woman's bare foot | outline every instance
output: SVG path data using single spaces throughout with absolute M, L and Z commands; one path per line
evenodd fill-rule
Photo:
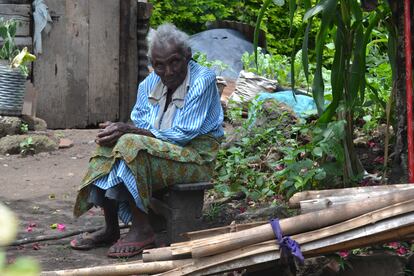
M 70 242 L 71 247 L 74 249 L 86 250 L 104 246 L 111 245 L 119 239 L 120 235 L 119 227 L 116 229 L 110 229 L 107 227 L 105 227 L 93 233 L 84 233 L 78 236 Z
M 130 230 L 125 236 L 112 246 L 108 249 L 108 256 L 113 257 L 130 257 L 141 253 L 143 249 L 145 249 L 153 246 L 155 241 L 155 236 L 152 228 L 141 224 L 141 227 L 137 227 L 133 225 Z

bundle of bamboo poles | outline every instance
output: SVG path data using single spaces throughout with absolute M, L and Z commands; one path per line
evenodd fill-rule
M 280 220 L 281 229 L 285 235 L 289 235 L 301 245 L 301 250 L 305 257 L 317 255 L 394 240 L 403 240 L 414 233 L 414 188 L 406 185 L 383 186 L 362 190 L 355 188 L 309 192 L 294 195 L 290 203 L 295 206 L 302 206 L 301 201 L 320 199 L 331 200 L 333 196 L 339 197 L 343 196 L 348 199 L 335 200 L 333 204 L 320 205 L 318 210 L 304 213 L 300 215 Z M 254 224 L 224 227 L 195 232 L 186 234 L 190 241 L 173 244 L 168 247 L 144 250 L 142 263 L 126 263 L 118 265 L 72 270 L 45 272 L 41 275 L 120 275 L 143 274 L 172 275 L 209 275 L 270 262 L 279 259 L 280 253 L 271 225 L 264 222 Z M 354 201 L 349 195 L 356 194 Z

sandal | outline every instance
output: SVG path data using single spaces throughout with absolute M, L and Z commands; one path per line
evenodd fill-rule
M 148 239 L 143 241 L 137 242 L 127 242 L 121 239 L 116 242 L 109 250 L 107 254 L 108 257 L 113 258 L 127 258 L 135 256 L 140 254 L 145 249 L 147 249 L 155 247 L 155 236 L 153 236 Z M 129 248 L 129 252 L 110 252 L 113 247 L 124 248 Z
M 116 239 L 111 241 L 103 241 L 105 240 L 98 241 L 95 239 L 91 237 L 90 233 L 86 232 L 84 233 L 79 235 L 69 243 L 72 249 L 79 250 L 88 250 L 100 247 L 103 247 L 111 245 L 116 241 Z

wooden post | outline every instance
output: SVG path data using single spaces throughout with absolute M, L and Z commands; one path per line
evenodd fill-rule
M 131 111 L 136 99 L 136 94 L 138 83 L 138 52 L 137 43 L 138 39 L 137 35 L 137 22 L 135 19 L 137 16 L 137 4 L 136 0 L 121 0 L 120 5 L 120 36 L 119 38 L 120 42 L 119 63 L 119 101 L 120 109 L 119 120 L 125 122 L 129 120 Z
M 139 1 L 138 2 L 137 24 L 138 50 L 138 69 L 139 67 L 138 76 L 138 82 L 141 82 L 148 74 L 148 64 L 147 51 L 148 49 L 147 44 L 147 40 L 146 40 L 149 29 L 149 21 L 152 13 L 153 5 L 150 3 Z

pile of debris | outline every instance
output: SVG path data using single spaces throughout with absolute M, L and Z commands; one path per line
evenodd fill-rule
M 390 241 L 410 239 L 414 231 L 414 184 L 400 184 L 398 185 L 378 186 L 302 192 L 294 195 L 290 201 L 290 206 L 301 207 L 302 214 L 279 221 L 280 229 L 284 235 L 290 235 L 293 240 L 300 244 L 301 253 L 306 257 L 316 256 L 348 249 L 367 246 Z M 136 274 L 179 275 L 209 275 L 258 266 L 280 259 L 285 247 L 277 242 L 274 224 L 261 222 L 243 225 L 236 225 L 188 233 L 185 234 L 189 241 L 173 244 L 167 247 L 145 250 L 142 261 L 105 266 L 48 272 L 43 272 L 42 275 L 132 275 Z

